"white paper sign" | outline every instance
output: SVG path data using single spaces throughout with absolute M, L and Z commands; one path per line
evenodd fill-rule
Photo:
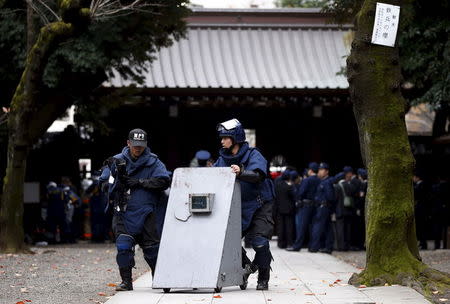
M 395 46 L 395 44 L 398 27 L 400 12 L 400 6 L 398 6 L 382 3 L 377 2 L 376 9 L 375 20 L 373 29 L 372 40 L 373 44 L 383 45 L 393 47 Z

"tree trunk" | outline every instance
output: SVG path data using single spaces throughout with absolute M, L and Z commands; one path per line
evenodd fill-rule
M 46 114 L 44 121 L 36 118 L 42 118 L 38 112 L 49 109 L 39 102 L 42 89 L 42 76 L 49 56 L 61 40 L 73 33 L 72 25 L 64 22 L 54 22 L 42 28 L 36 42 L 28 54 L 26 66 L 11 103 L 11 110 L 8 117 L 8 157 L 6 173 L 4 181 L 0 213 L 0 251 L 7 252 L 19 252 L 24 250 L 23 213 L 23 185 L 25 180 L 26 162 L 29 149 L 34 142 L 45 132 L 43 125 L 52 123 Z M 44 130 L 40 132 L 35 131 L 39 125 L 39 130 Z
M 366 268 L 358 277 L 354 277 L 351 281 L 374 285 L 389 283 L 400 283 L 406 277 L 417 277 L 425 267 L 420 261 L 415 231 L 412 178 L 414 161 L 409 144 L 405 121 L 405 101 L 400 93 L 401 78 L 398 48 L 370 44 L 374 21 L 376 4 L 376 0 L 366 0 L 357 16 L 355 38 L 352 44 L 351 54 L 347 61 L 348 81 L 359 131 L 363 157 L 369 172 L 369 185 L 367 197 L 367 219 L 366 236 L 367 258 Z M 400 1 L 391 0 L 383 2 L 400 6 Z

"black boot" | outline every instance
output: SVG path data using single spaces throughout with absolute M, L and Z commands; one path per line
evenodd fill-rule
M 270 268 L 259 268 L 258 271 L 258 278 L 256 290 L 268 290 L 268 284 L 270 277 Z
M 128 268 L 119 268 L 121 279 L 122 277 L 122 282 L 116 287 L 116 291 L 128 291 L 133 290 L 132 279 L 132 268 L 130 267 Z

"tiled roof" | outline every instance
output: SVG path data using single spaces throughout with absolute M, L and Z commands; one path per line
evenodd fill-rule
M 152 62 L 145 76 L 145 84 L 136 86 L 148 88 L 217 88 L 296 89 L 344 89 L 349 87 L 345 77 L 337 74 L 345 65 L 345 57 L 349 52 L 349 47 L 344 42 L 349 31 L 332 26 L 298 25 L 237 24 L 197 25 L 189 24 L 186 37 L 176 42 L 171 46 L 162 49 L 155 54 L 156 59 Z M 128 86 L 132 82 L 122 79 L 117 72 L 107 85 L 115 87 Z

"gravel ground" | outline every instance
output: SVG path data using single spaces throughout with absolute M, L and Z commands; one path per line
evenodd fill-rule
M 424 263 L 435 269 L 448 273 L 450 273 L 450 250 L 426 250 L 420 251 L 420 254 Z M 363 270 L 365 266 L 366 258 L 364 251 L 350 251 L 346 252 L 333 252 L 333 256 L 334 256 L 348 263 L 361 270 Z M 450 304 L 450 291 L 445 291 L 447 292 L 433 294 L 431 299 L 433 303 L 446 304 Z
M 70 245 L 59 245 L 35 248 L 31 248 L 37 254 L 0 254 L 0 304 L 33 303 L 42 304 L 65 303 L 103 303 L 115 293 L 115 287 L 121 280 L 115 260 L 115 244 L 101 244 L 79 243 Z M 139 248 L 136 252 L 136 268 L 133 272 L 133 278 L 137 278 L 150 269 L 143 258 L 142 252 Z
M 438 250 L 424 250 L 419 252 L 422 258 L 424 263 L 435 269 L 445 272 L 450 273 L 450 250 L 445 250 L 442 249 Z M 332 255 L 362 270 L 365 266 L 366 259 L 364 251 L 353 251 L 341 252 L 335 251 Z

